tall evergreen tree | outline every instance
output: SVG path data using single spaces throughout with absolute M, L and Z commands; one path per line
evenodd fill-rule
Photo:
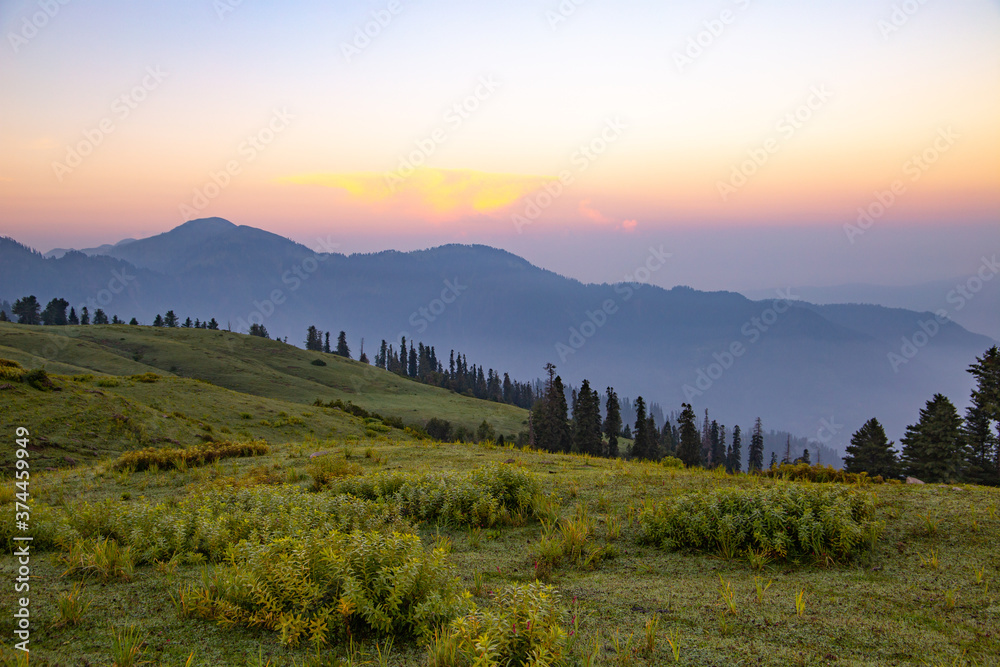
M 732 452 L 730 466 L 730 471 L 735 474 L 742 472 L 742 453 L 741 430 L 737 424 L 733 430 L 732 446 L 731 444 Z
M 80 322 L 81 325 L 90 325 L 91 321 L 89 313 L 87 306 L 83 306 L 81 309 Z
M 332 353 L 332 349 L 330 341 L 330 333 L 328 330 L 324 335 L 323 352 L 328 354 Z
M 108 318 L 106 314 L 102 309 L 98 308 L 94 314 L 94 321 L 93 319 L 95 325 L 105 325 L 109 323 Z
M 725 448 L 726 446 L 724 434 L 724 427 L 720 427 L 717 421 L 712 420 L 710 430 L 711 454 L 711 461 L 710 468 L 725 467 Z
M 1000 352 L 996 346 L 992 346 L 966 370 L 976 379 L 976 386 L 972 393 L 970 406 L 967 411 L 964 430 L 968 448 L 968 465 L 970 480 L 981 484 L 1000 485 Z
M 0 310 L 0 322 L 8 322 L 10 321 L 5 310 L 1 309 Z
M 636 420 L 634 426 L 634 440 L 630 455 L 632 459 L 647 460 L 651 458 L 649 449 L 650 449 L 648 426 L 645 402 L 641 395 L 635 401 Z
M 701 461 L 700 449 L 701 445 L 699 436 L 695 422 L 695 414 L 690 404 L 684 403 L 678 420 L 680 440 L 677 450 L 677 456 L 686 466 L 691 467 L 700 465 Z
M 584 379 L 577 396 L 576 409 L 573 415 L 573 448 L 578 452 L 598 457 L 601 453 L 602 442 L 600 408 L 600 395 L 591 390 L 589 381 Z
M 80 321 L 78 315 L 77 315 L 74 307 L 71 307 L 68 315 L 67 322 L 70 325 L 79 325 Z
M 41 322 L 40 312 L 41 308 L 36 296 L 32 295 L 19 299 L 17 299 L 12 307 L 13 314 L 17 316 L 19 324 L 34 325 L 39 325 Z
M 164 325 L 164 321 L 163 317 L 159 314 L 157 314 L 155 318 L 152 326 L 157 327 L 163 327 Z
M 888 441 L 884 429 L 877 419 L 873 418 L 868 421 L 856 432 L 852 435 L 850 444 L 846 448 L 846 454 L 844 458 L 844 471 L 851 473 L 865 472 L 874 477 L 880 475 L 886 479 L 894 479 L 900 476 L 900 465 L 892 443 Z
M 771 454 L 769 466 L 769 469 L 774 470 L 778 465 L 778 461 L 776 452 L 772 451 Z
M 727 473 L 732 474 L 733 472 L 733 448 L 730 443 L 727 448 L 725 463 L 725 469 Z
M 206 328 L 210 330 L 219 330 L 219 324 L 213 316 L 207 324 Z
M 165 315 L 163 320 L 164 322 L 164 326 L 171 328 L 176 328 L 178 325 L 178 318 L 173 310 L 168 310 Z M 95 318 L 96 321 L 96 315 Z
M 619 400 L 617 395 L 613 388 L 607 386 L 606 391 L 605 416 L 603 427 L 604 434 L 608 439 L 608 446 L 607 455 L 612 458 L 617 458 L 619 454 L 618 439 L 621 434 L 622 423 Z
M 130 326 L 136 326 L 139 324 L 137 319 L 138 318 L 132 317 L 129 323 Z
M 711 426 L 708 409 L 706 408 L 703 425 L 701 431 L 701 445 L 700 456 L 701 464 L 710 466 L 712 453 L 711 430 Z
M 315 325 L 310 325 L 307 330 L 307 336 L 305 342 L 305 349 L 312 351 L 323 351 L 322 339 L 322 335 Z
M 337 355 L 346 358 L 351 358 L 350 352 L 347 341 L 345 331 L 340 331 L 338 336 L 336 352 Z
M 263 324 L 254 323 L 250 325 L 249 331 L 249 335 L 262 338 L 269 339 L 269 334 L 267 330 Z
M 921 411 L 918 423 L 907 427 L 905 435 L 900 439 L 903 446 L 902 459 L 906 474 L 917 478 L 925 482 L 937 483 L 958 481 L 962 480 L 965 455 L 964 439 L 961 432 L 961 420 L 953 404 L 944 395 L 936 394 Z
M 751 437 L 751 441 L 749 451 L 748 472 L 759 472 L 763 470 L 764 448 L 764 442 L 762 424 L 761 419 L 758 417 L 755 422 Z
M 66 310 L 70 305 L 65 299 L 59 298 L 55 298 L 50 300 L 41 314 L 42 325 L 51 326 L 63 326 L 68 324 Z
M 193 322 L 190 317 L 187 317 L 182 325 L 183 328 L 193 328 Z M 259 325 L 257 326 L 261 326 L 263 325 Z

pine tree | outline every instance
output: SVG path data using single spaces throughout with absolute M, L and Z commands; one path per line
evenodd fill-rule
M 573 449 L 579 452 L 593 456 L 600 456 L 602 444 L 600 410 L 600 398 L 596 391 L 591 390 L 589 381 L 584 379 L 578 393 L 573 418 Z
M 618 439 L 621 433 L 622 426 L 622 422 L 618 397 L 613 388 L 607 386 L 605 409 L 606 415 L 603 424 L 603 430 L 604 434 L 608 439 L 608 445 L 607 456 L 613 458 L 617 458 L 619 454 Z
M 269 333 L 263 324 L 254 323 L 250 325 L 249 331 L 249 335 L 262 338 L 269 339 Z
M 90 325 L 91 322 L 89 312 L 87 307 L 83 306 L 81 310 L 80 321 L 80 325 Z
M 704 420 L 701 432 L 701 444 L 700 459 L 703 465 L 711 465 L 712 448 L 711 437 L 711 427 L 708 410 L 706 408 Z
M 65 299 L 59 298 L 55 298 L 50 300 L 41 314 L 42 324 L 48 326 L 64 326 L 68 323 L 66 314 L 66 310 L 69 304 Z
M 139 324 L 137 319 L 134 317 L 130 319 L 129 325 L 133 326 L 137 326 Z
M 332 350 L 330 342 L 330 333 L 328 330 L 325 334 L 323 346 L 322 351 L 328 354 L 332 353 Z
M 758 417 L 755 422 L 751 437 L 751 441 L 749 449 L 748 472 L 759 472 L 763 470 L 764 448 L 764 442 L 762 424 L 761 419 Z
M 219 325 L 215 318 L 213 318 L 215 317 L 211 318 L 209 322 L 207 323 L 206 328 L 210 330 L 219 330 Z
M 307 336 L 305 342 L 305 349 L 312 351 L 323 351 L 322 339 L 321 334 L 315 325 L 310 325 L 307 329 Z
M 771 454 L 769 466 L 769 469 L 773 470 L 778 467 L 777 453 L 772 451 Z
M 5 310 L 0 309 L 0 322 L 9 322 L 9 319 Z
M 190 317 L 187 317 L 182 325 L 183 328 L 193 328 L 193 322 Z M 252 324 L 251 327 L 252 329 Z
M 732 454 L 730 466 L 731 470 L 735 475 L 742 471 L 742 454 L 741 431 L 740 427 L 738 425 L 733 428 L 732 449 Z
M 336 352 L 337 355 L 349 359 L 351 358 L 345 331 L 340 331 L 338 336 Z
M 678 419 L 680 440 L 677 450 L 677 456 L 686 466 L 691 467 L 697 466 L 701 463 L 699 434 L 695 425 L 695 415 L 691 404 L 683 403 L 682 411 Z
M 981 484 L 1000 485 L 1000 352 L 996 346 L 992 346 L 966 370 L 976 379 L 976 386 L 971 395 L 971 404 L 967 411 L 964 432 L 968 448 L 968 469 L 970 480 Z
M 635 401 L 636 420 L 634 424 L 634 440 L 630 455 L 632 459 L 646 460 L 650 458 L 649 445 L 649 436 L 645 402 L 641 395 Z
M 888 441 L 884 429 L 877 419 L 873 418 L 868 421 L 856 432 L 852 435 L 850 444 L 846 448 L 846 454 L 844 458 L 844 471 L 850 473 L 866 472 L 871 476 L 881 476 L 886 479 L 894 479 L 900 476 L 900 468 L 898 459 L 892 443 Z
M 41 322 L 40 311 L 41 307 L 35 296 L 31 295 L 21 299 L 17 299 L 12 308 L 12 313 L 18 316 L 18 324 L 39 325 Z
M 178 325 L 178 318 L 173 310 L 168 310 L 165 315 L 163 320 L 166 327 L 171 328 L 176 328 Z M 95 317 L 95 323 L 96 321 L 96 315 Z
M 153 326 L 156 327 L 163 327 L 164 325 L 164 321 L 163 317 L 159 314 L 158 313 L 154 319 Z
M 901 439 L 903 464 L 906 474 L 917 478 L 924 482 L 937 483 L 960 481 L 963 477 L 963 466 L 966 452 L 961 430 L 961 421 L 953 404 L 944 395 L 936 394 L 921 411 L 918 423 L 907 427 L 905 435 Z
M 94 314 L 94 325 L 105 325 L 109 323 L 108 318 L 106 314 L 102 309 L 98 308 Z
M 568 408 L 563 383 L 560 376 L 556 376 L 553 385 L 554 389 L 551 410 L 551 422 L 553 430 L 555 451 L 567 453 L 570 451 L 572 438 L 568 418 Z
M 733 472 L 733 449 L 731 444 L 727 446 L 725 469 L 727 473 L 732 474 Z
M 724 427 L 720 427 L 717 421 L 713 420 L 711 423 L 710 432 L 711 454 L 711 468 L 725 467 L 725 446 Z

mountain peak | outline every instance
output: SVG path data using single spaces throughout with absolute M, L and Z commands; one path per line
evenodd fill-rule
M 208 217 L 210 218 L 193 219 L 182 224 L 171 231 L 180 231 L 178 230 L 218 233 L 224 232 L 236 228 L 235 224 L 221 217 Z

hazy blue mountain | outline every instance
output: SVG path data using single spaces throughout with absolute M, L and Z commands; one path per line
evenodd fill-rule
M 361 337 L 370 355 L 383 337 L 398 347 L 400 335 L 435 345 L 442 359 L 452 347 L 468 354 L 469 361 L 500 369 L 525 380 L 541 376 L 544 363 L 552 361 L 569 384 L 588 378 L 594 387 L 616 386 L 620 395 L 643 396 L 675 411 L 685 399 L 731 427 L 739 423 L 747 434 L 755 417 L 762 416 L 766 428 L 782 428 L 841 447 L 868 418 L 878 417 L 896 441 L 933 393 L 943 392 L 960 405 L 966 402 L 971 384 L 964 369 L 994 341 L 951 322 L 935 323 L 931 314 L 877 306 L 817 305 L 799 301 L 754 301 L 733 292 L 701 292 L 683 286 L 667 290 L 647 285 L 584 284 L 541 269 L 510 253 L 485 246 L 450 245 L 409 253 L 390 251 L 357 255 L 320 254 L 282 237 L 219 219 L 192 221 L 164 234 L 112 248 L 106 257 L 72 253 L 50 260 L 10 241 L 0 242 L 0 299 L 11 300 L 32 292 L 44 303 L 57 294 L 76 304 L 97 298 L 116 269 L 132 277 L 126 289 L 105 306 L 106 312 L 146 323 L 170 308 L 183 317 L 217 318 L 222 326 L 245 331 L 251 322 L 262 321 L 272 335 L 302 346 L 308 324 L 334 333 L 344 329 L 356 356 Z
M 104 255 L 109 254 L 114 248 L 136 241 L 130 238 L 121 240 L 115 244 L 106 244 L 92 248 L 80 249 L 77 251 L 90 256 L 97 255 Z M 59 248 L 55 248 L 45 253 L 43 257 L 57 259 L 63 257 L 66 253 L 75 251 L 73 249 Z
M 996 338 L 1000 337 L 1000 276 L 984 269 L 983 275 L 992 276 L 988 281 L 977 280 L 978 276 L 967 276 L 915 285 L 899 286 L 874 285 L 861 283 L 824 287 L 798 287 L 792 290 L 805 301 L 817 304 L 843 304 L 847 303 L 872 304 L 918 311 L 936 312 L 943 309 L 951 319 L 971 331 Z M 767 298 L 774 290 L 750 290 L 741 292 L 749 298 Z M 991 260 L 995 255 L 988 255 L 984 260 Z

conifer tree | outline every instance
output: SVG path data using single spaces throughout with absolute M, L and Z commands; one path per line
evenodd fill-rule
M 163 317 L 159 314 L 158 313 L 154 319 L 153 326 L 156 327 L 163 327 L 164 325 L 164 321 Z
M 324 335 L 323 352 L 328 354 L 332 353 L 332 350 L 330 342 L 330 333 L 328 330 Z
M 603 424 L 603 430 L 604 434 L 608 439 L 608 447 L 607 456 L 613 458 L 617 458 L 619 454 L 618 439 L 621 434 L 622 422 L 618 397 L 613 388 L 607 386 L 606 391 L 605 418 Z
M 700 449 L 701 445 L 695 421 L 695 415 L 691 404 L 683 403 L 682 411 L 678 419 L 680 440 L 677 450 L 677 457 L 688 467 L 698 466 L 701 462 Z
M 966 370 L 976 379 L 976 386 L 971 395 L 971 404 L 967 411 L 965 424 L 963 429 L 968 449 L 968 474 L 971 481 L 982 484 L 1000 485 L 1000 352 L 996 346 L 992 346 Z
M 106 314 L 102 309 L 98 308 L 94 314 L 94 325 L 105 325 L 109 323 L 108 318 Z
M 733 430 L 732 446 L 731 444 L 732 454 L 730 464 L 730 471 L 735 474 L 742 472 L 742 453 L 741 430 L 737 424 Z
M 845 449 L 846 454 L 844 458 L 844 471 L 850 473 L 866 472 L 872 477 L 881 475 L 884 479 L 891 479 L 898 478 L 900 474 L 900 467 L 897 454 L 888 440 L 883 427 L 876 418 L 871 418 L 859 430 L 852 435 L 850 444 Z
M 138 320 L 134 317 L 130 319 L 129 325 L 133 326 L 137 326 L 138 324 Z
M 173 310 L 168 310 L 163 318 L 164 326 L 171 328 L 176 328 L 178 325 L 178 318 Z M 95 316 L 95 323 L 96 321 L 96 314 Z
M 80 322 L 81 325 L 90 325 L 91 322 L 89 312 L 87 306 L 83 306 L 81 309 Z
M 646 411 L 645 402 L 641 395 L 635 401 L 636 420 L 634 426 L 634 440 L 630 455 L 632 459 L 645 460 L 650 458 L 648 425 Z
M 336 352 L 337 355 L 349 359 L 351 358 L 345 331 L 340 331 L 338 337 Z
M 903 466 L 906 474 L 930 483 L 938 483 L 959 481 L 963 478 L 965 454 L 965 445 L 961 430 L 961 421 L 953 404 L 943 394 L 936 394 L 921 411 L 918 423 L 907 427 L 905 435 L 901 438 Z
M 12 313 L 18 317 L 18 324 L 37 325 L 41 324 L 40 310 L 41 308 L 36 296 L 32 295 L 16 300 L 12 308 Z
M 764 444 L 762 424 L 761 419 L 758 417 L 755 422 L 754 428 L 752 432 L 751 441 L 749 451 L 748 472 L 759 472 L 763 470 L 764 448 Z M 773 460 L 776 460 L 776 456 L 773 456 Z

